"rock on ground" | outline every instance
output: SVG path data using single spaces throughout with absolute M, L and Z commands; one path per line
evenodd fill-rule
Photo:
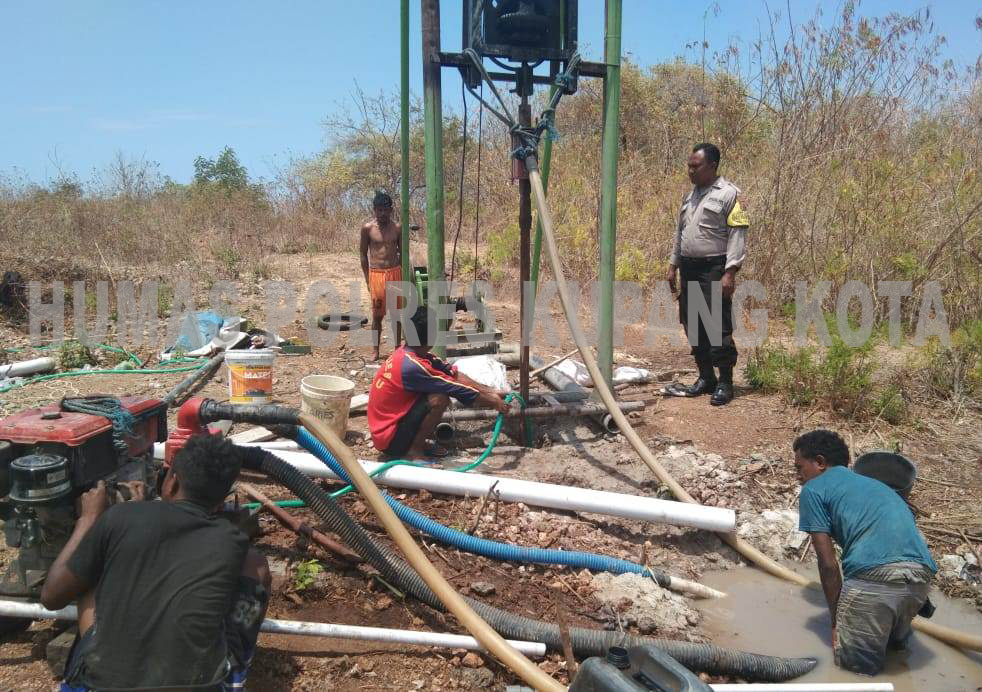
M 742 512 L 738 513 L 738 535 L 747 540 L 770 557 L 776 560 L 799 555 L 807 540 L 808 535 L 798 530 L 799 514 L 793 510 L 783 509 L 781 510 L 766 510 L 762 513 Z
M 699 623 L 699 613 L 689 606 L 685 598 L 657 585 L 652 579 L 635 574 L 626 574 L 614 575 L 607 573 L 599 573 L 592 576 L 592 585 L 595 590 L 594 597 L 615 610 L 625 625 L 639 623 L 646 619 L 645 629 L 651 628 L 648 622 L 654 621 L 654 631 L 665 630 L 684 630 Z

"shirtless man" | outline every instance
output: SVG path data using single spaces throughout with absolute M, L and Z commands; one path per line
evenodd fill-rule
M 372 357 L 376 362 L 379 358 L 382 319 L 386 313 L 385 294 L 386 283 L 390 281 L 401 281 L 401 225 L 392 220 L 393 201 L 387 193 L 378 191 L 373 200 L 373 219 L 362 226 L 360 238 L 360 254 L 362 271 L 370 294 L 372 306 L 372 328 L 375 332 L 376 336 Z

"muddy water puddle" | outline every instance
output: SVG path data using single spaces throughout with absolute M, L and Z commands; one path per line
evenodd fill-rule
M 827 607 L 822 592 L 792 585 L 753 568 L 739 568 L 731 570 L 707 572 L 701 582 L 728 593 L 725 599 L 695 601 L 703 616 L 702 628 L 714 644 L 772 655 L 814 657 L 820 660 L 816 669 L 794 682 L 855 682 L 888 681 L 893 683 L 897 692 L 976 692 L 982 689 L 982 653 L 964 653 L 916 631 L 908 652 L 889 652 L 885 672 L 873 679 L 844 671 L 834 666 L 830 644 L 831 632 Z M 932 621 L 976 634 L 982 631 L 982 615 L 966 603 L 946 598 L 934 590 L 930 597 L 938 608 Z

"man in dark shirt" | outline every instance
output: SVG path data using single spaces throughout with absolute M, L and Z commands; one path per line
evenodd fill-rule
M 215 436 L 193 437 L 176 456 L 161 487 L 162 502 L 129 502 L 108 507 L 104 483 L 82 495 L 80 516 L 72 536 L 48 573 L 40 598 L 45 607 L 58 609 L 79 598 L 79 637 L 67 665 L 63 690 L 101 689 L 217 688 L 224 684 L 238 688 L 244 681 L 268 600 L 270 577 L 264 556 L 249 548 L 247 537 L 227 521 L 211 516 L 224 500 L 241 468 L 240 452 L 230 442 Z

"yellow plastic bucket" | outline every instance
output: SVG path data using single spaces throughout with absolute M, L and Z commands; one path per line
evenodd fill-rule
M 225 362 L 228 371 L 229 401 L 235 404 L 266 404 L 272 402 L 272 371 L 276 353 L 268 349 L 256 349 L 254 350 L 230 350 L 225 353 Z
M 323 421 L 342 439 L 345 435 L 349 414 L 350 404 L 355 384 L 349 380 L 341 377 L 326 375 L 308 375 L 301 380 L 301 412 L 310 414 Z

